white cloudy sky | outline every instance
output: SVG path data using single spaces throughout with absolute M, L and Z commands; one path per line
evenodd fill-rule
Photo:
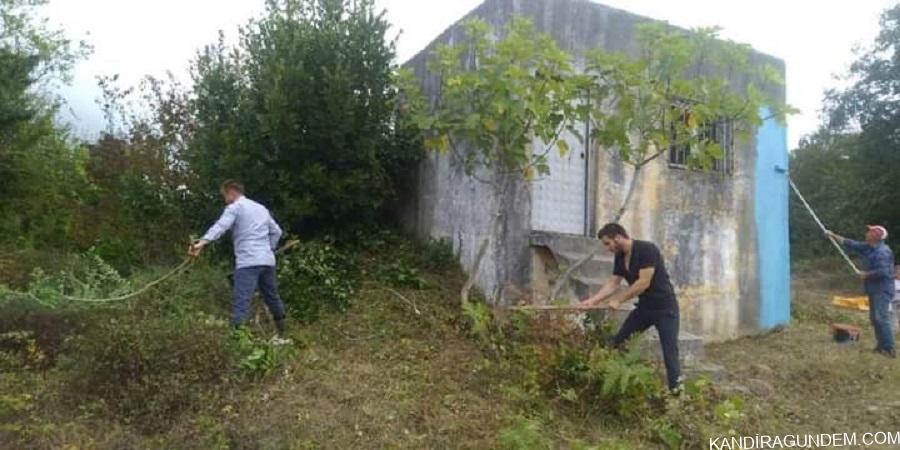
M 753 45 L 757 49 L 784 59 L 787 65 L 788 101 L 803 111 L 789 122 L 789 138 L 792 148 L 799 138 L 816 127 L 823 90 L 836 85 L 834 75 L 844 73 L 852 60 L 854 46 L 869 43 L 877 32 L 879 13 L 897 0 L 754 0 L 602 0 L 605 4 L 687 27 L 719 25 L 726 37 Z M 219 29 L 234 37 L 237 27 L 263 10 L 264 0 L 51 0 L 48 12 L 51 22 L 63 27 L 72 38 L 84 38 L 94 46 L 94 54 L 76 68 L 74 84 L 63 93 L 69 100 L 73 126 L 78 133 L 87 136 L 99 130 L 104 123 L 94 101 L 99 94 L 95 81 L 95 76 L 119 74 L 125 84 L 134 83 L 146 74 L 161 75 L 168 70 L 185 79 L 189 62 L 200 47 L 215 40 Z M 401 61 L 413 55 L 444 29 L 478 4 L 482 0 L 377 0 L 378 4 L 387 9 L 389 19 L 400 34 L 398 53 Z

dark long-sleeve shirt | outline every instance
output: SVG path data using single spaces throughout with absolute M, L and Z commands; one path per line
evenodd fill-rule
M 868 294 L 887 292 L 893 297 L 894 285 L 894 255 L 888 246 L 883 243 L 872 246 L 867 243 L 848 239 L 844 241 L 844 246 L 848 249 L 858 254 L 862 257 L 864 264 L 864 270 L 869 273 L 865 280 L 865 289 Z

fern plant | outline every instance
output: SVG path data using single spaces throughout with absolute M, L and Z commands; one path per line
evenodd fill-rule
M 548 450 L 552 448 L 550 440 L 544 435 L 541 424 L 537 420 L 523 417 L 518 417 L 513 420 L 511 424 L 500 431 L 497 438 L 497 448 L 504 450 Z
M 489 306 L 480 302 L 468 301 L 463 304 L 463 313 L 470 322 L 470 333 L 483 345 L 490 345 L 493 341 L 493 314 Z
M 624 353 L 600 347 L 596 347 L 591 353 L 589 364 L 590 372 L 594 378 L 600 381 L 600 393 L 602 397 L 612 402 L 619 414 L 624 417 L 632 417 L 647 407 L 648 400 L 658 397 L 662 391 L 660 383 L 652 367 L 641 361 L 638 352 L 634 350 Z

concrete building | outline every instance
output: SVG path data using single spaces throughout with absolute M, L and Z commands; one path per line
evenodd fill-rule
M 635 238 L 653 241 L 661 247 L 679 296 L 683 329 L 709 340 L 724 340 L 765 330 L 788 322 L 790 306 L 786 129 L 768 120 L 749 142 L 735 141 L 728 160 L 718 164 L 716 170 L 704 172 L 684 168 L 676 151 L 645 166 L 630 208 L 621 221 Z M 564 158 L 554 154 L 550 163 L 551 175 L 536 182 L 515 181 L 515 199 L 506 206 L 507 238 L 489 247 L 476 283 L 494 304 L 514 303 L 522 293 L 534 299 L 546 299 L 551 281 L 565 268 L 597 248 L 596 229 L 612 217 L 624 198 L 633 170 L 600 149 L 567 136 L 571 152 Z M 420 165 L 403 208 L 403 221 L 420 236 L 450 240 L 464 268 L 471 266 L 483 235 L 490 232 L 489 225 L 496 200 L 489 187 L 467 176 L 445 156 L 430 154 Z M 631 53 L 637 50 L 633 38 L 636 24 L 649 19 L 585 0 L 488 0 L 468 15 L 481 17 L 497 28 L 516 15 L 531 18 L 539 30 L 553 35 L 559 46 L 576 57 L 592 47 Z M 562 296 L 572 299 L 583 298 L 611 274 L 611 256 L 604 251 L 577 270 Z M 406 64 L 419 75 L 427 95 L 436 95 L 440 81 L 425 68 L 434 46 L 463 39 L 462 19 Z M 784 70 L 783 61 L 754 52 L 752 60 Z M 770 92 L 783 99 L 783 86 Z

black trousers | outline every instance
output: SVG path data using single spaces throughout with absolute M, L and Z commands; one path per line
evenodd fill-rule
M 667 381 L 670 389 L 677 387 L 680 375 L 680 366 L 678 346 L 679 324 L 680 320 L 677 303 L 674 307 L 661 310 L 650 310 L 639 307 L 631 311 L 613 340 L 613 345 L 619 348 L 635 334 L 644 332 L 651 326 L 655 327 L 658 332 L 667 374 Z

